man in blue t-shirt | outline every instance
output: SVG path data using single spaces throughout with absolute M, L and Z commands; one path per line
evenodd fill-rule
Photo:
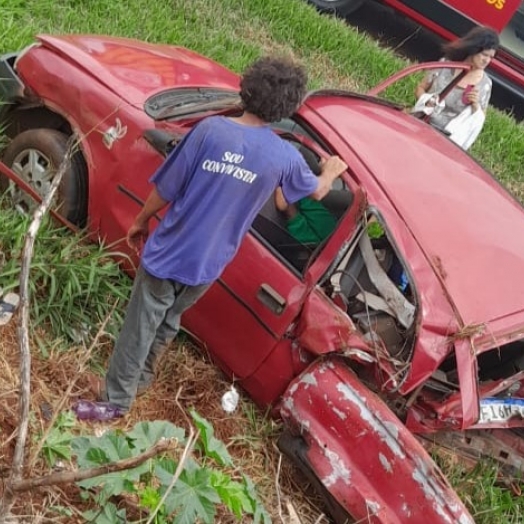
M 240 96 L 244 111 L 241 116 L 228 118 L 220 116 L 208 117 L 194 127 L 168 157 L 151 179 L 154 188 L 128 232 L 127 241 L 138 253 L 145 242 L 126 317 L 110 361 L 101 398 L 119 409 L 120 414 L 128 411 L 137 393 L 149 386 L 154 378 L 154 364 L 161 351 L 178 332 L 182 312 L 195 303 L 218 277 L 237 251 L 241 242 L 259 211 L 277 187 L 281 188 L 287 202 L 294 203 L 307 196 L 319 200 L 328 192 L 332 183 L 347 167 L 341 159 L 335 156 L 328 159 L 318 177 L 313 174 L 296 148 L 276 135 L 268 124 L 291 116 L 300 104 L 305 94 L 307 78 L 303 68 L 287 60 L 267 57 L 257 60 L 245 71 L 240 84 Z M 166 212 L 157 228 L 149 236 L 149 219 L 166 206 Z

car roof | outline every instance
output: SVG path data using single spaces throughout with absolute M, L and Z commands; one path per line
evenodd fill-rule
M 125 38 L 88 35 L 66 35 L 62 36 L 40 35 L 37 38 L 41 45 L 51 49 L 86 71 L 129 103 L 141 106 L 148 97 L 155 93 L 174 87 L 210 87 L 230 89 L 238 91 L 239 77 L 226 68 L 208 58 L 181 47 L 162 44 L 153 44 Z
M 438 279 L 442 282 L 449 299 L 465 325 L 484 323 L 511 315 L 524 309 L 524 233 L 524 209 L 493 177 L 465 152 L 427 124 L 397 109 L 376 103 L 366 97 L 336 96 L 311 96 L 306 102 L 345 142 L 368 168 L 355 175 L 361 178 L 367 192 L 369 202 L 381 211 L 393 233 L 406 230 L 396 226 L 398 216 L 405 224 L 424 253 Z M 415 254 L 404 255 L 415 276 L 419 293 L 432 293 L 430 281 L 422 273 Z

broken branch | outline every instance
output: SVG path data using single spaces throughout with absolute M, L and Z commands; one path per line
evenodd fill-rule
M 121 471 L 134 468 L 156 455 L 174 448 L 172 441 L 166 439 L 158 442 L 148 450 L 137 456 L 121 460 L 102 466 L 82 470 L 78 470 L 55 473 L 40 477 L 26 479 L 16 480 L 11 483 L 10 488 L 13 492 L 23 492 L 38 487 L 73 483 L 102 475 Z
M 63 177 L 70 164 L 76 142 L 72 142 L 67 151 L 54 177 L 49 190 L 34 213 L 25 238 L 21 265 L 20 284 L 20 308 L 18 330 L 18 336 L 20 352 L 20 384 L 21 392 L 19 404 L 20 420 L 18 435 L 13 458 L 13 463 L 11 475 L 7 483 L 5 492 L 0 505 L 0 524 L 4 524 L 11 510 L 14 500 L 14 493 L 13 486 L 18 482 L 22 475 L 23 460 L 28 431 L 29 420 L 31 356 L 29 344 L 29 279 L 34 245 L 36 237 L 43 219 L 50 207 Z

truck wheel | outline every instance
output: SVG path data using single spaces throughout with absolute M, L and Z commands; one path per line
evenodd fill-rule
M 68 146 L 68 136 L 53 129 L 42 128 L 24 131 L 15 137 L 4 150 L 2 157 L 3 162 L 36 191 L 43 198 L 49 190 L 54 176 L 66 154 Z M 62 216 L 74 224 L 83 227 L 87 217 L 87 198 L 88 184 L 87 168 L 80 152 L 74 154 L 59 186 L 54 207 Z M 9 192 L 15 206 L 27 212 L 35 208 L 35 203 L 33 199 L 5 177 L 0 177 L 0 192 Z
M 352 13 L 358 9 L 364 2 L 364 0 L 309 0 L 309 2 L 315 5 L 317 9 L 323 12 L 329 12 L 344 16 L 346 16 Z

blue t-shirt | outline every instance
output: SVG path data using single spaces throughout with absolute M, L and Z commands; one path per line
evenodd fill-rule
M 318 184 L 318 180 L 294 146 L 278 137 L 269 126 L 257 127 L 243 125 L 224 117 L 209 117 L 198 124 L 170 154 L 151 179 L 161 197 L 170 203 L 161 222 L 147 240 L 142 257 L 142 264 L 147 271 L 158 278 L 174 280 L 189 285 L 205 284 L 216 280 L 237 251 L 242 240 L 259 211 L 278 186 L 281 186 L 287 202 L 293 203 L 314 192 Z

